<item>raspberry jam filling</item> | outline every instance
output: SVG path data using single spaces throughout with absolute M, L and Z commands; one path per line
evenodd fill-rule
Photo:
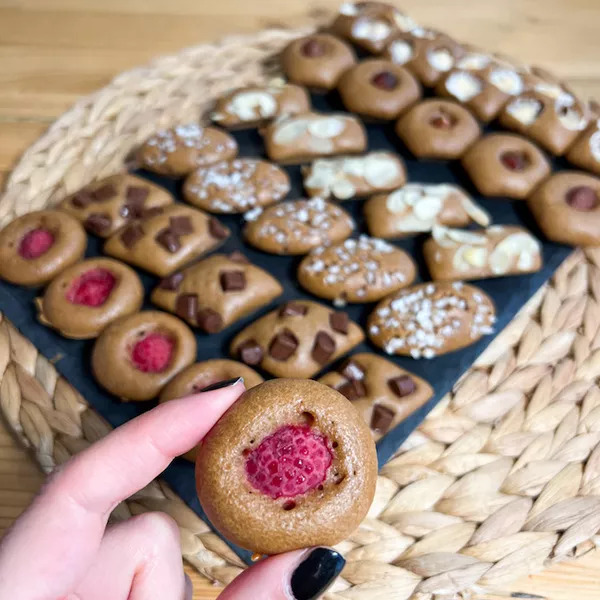
M 20 256 L 26 259 L 35 259 L 45 254 L 54 243 L 54 235 L 49 231 L 42 228 L 41 228 L 30 231 L 24 235 L 20 242 L 18 250 Z
M 111 293 L 116 283 L 116 278 L 109 270 L 101 268 L 96 268 L 85 272 L 73 281 L 66 294 L 67 300 L 72 303 L 92 307 L 97 307 L 103 305 Z
M 327 438 L 317 431 L 306 425 L 287 425 L 280 428 L 263 440 L 258 447 L 248 453 L 245 468 L 248 480 L 253 487 L 262 493 L 274 499 L 282 497 L 291 498 L 301 495 L 315 488 L 324 482 L 333 460 L 333 454 L 329 447 Z
M 169 337 L 163 334 L 157 333 L 150 333 L 134 345 L 131 354 L 131 359 L 135 367 L 140 371 L 146 373 L 158 373 L 163 371 L 168 365 L 171 359 L 174 348 L 174 341 Z

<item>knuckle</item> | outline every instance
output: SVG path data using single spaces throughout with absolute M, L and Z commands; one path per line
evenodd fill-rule
M 175 541 L 179 544 L 180 534 L 179 529 L 174 519 L 165 513 L 159 512 L 149 512 L 134 517 L 138 526 L 146 536 L 158 541 L 165 541 L 170 542 Z

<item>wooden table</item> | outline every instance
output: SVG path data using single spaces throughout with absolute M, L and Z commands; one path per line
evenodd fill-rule
M 68 108 L 77 99 L 104 85 L 119 72 L 147 61 L 152 57 L 235 32 L 252 31 L 268 26 L 304 23 L 328 9 L 337 8 L 338 0 L 311 2 L 309 15 L 305 0 L 223 0 L 214 3 L 203 0 L 101 0 L 0 0 L 0 183 L 17 158 L 47 127 L 49 123 Z M 546 67 L 567 79 L 579 93 L 600 98 L 600 35 L 600 2 L 596 0 L 490 0 L 403 0 L 403 7 L 415 18 L 425 24 L 438 27 L 460 39 L 517 57 L 524 62 Z M 592 599 L 600 596 L 600 553 L 593 553 L 575 562 L 552 567 L 542 574 L 516 582 L 511 589 L 541 596 L 553 600 Z M 16 445 L 0 424 L 0 533 L 7 528 L 29 502 L 42 482 L 42 476 L 24 451 Z M 194 580 L 196 600 L 216 598 L 218 591 L 189 569 Z

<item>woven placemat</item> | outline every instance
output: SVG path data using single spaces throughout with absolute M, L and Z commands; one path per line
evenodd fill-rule
M 593 539 L 600 527 L 600 354 L 600 248 L 574 252 L 545 287 L 536 294 L 406 443 L 380 474 L 375 501 L 364 524 L 339 547 L 349 562 L 327 597 L 331 599 L 424 600 L 465 591 L 499 591 L 517 577 L 540 570 L 548 563 L 583 554 L 594 547 Z M 264 82 L 274 74 L 272 57 L 291 39 L 304 31 L 268 30 L 253 36 L 230 38 L 218 44 L 198 46 L 118 76 L 109 86 L 73 106 L 26 152 L 11 175 L 0 201 L 0 227 L 21 214 L 51 205 L 93 180 L 119 171 L 133 148 L 158 129 L 201 116 L 215 97 L 234 86 Z M 47 472 L 107 433 L 110 427 L 44 356 L 0 314 L 0 409 L 9 426 Z M 181 527 L 183 557 L 214 582 L 229 583 L 244 567 L 242 561 L 163 483 L 157 480 L 115 510 L 116 520 L 153 509 L 171 514 Z

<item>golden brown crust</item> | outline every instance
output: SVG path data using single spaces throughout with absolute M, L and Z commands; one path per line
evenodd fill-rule
M 597 175 L 600 175 L 600 114 L 594 114 L 594 119 L 585 131 L 579 136 L 571 147 L 566 155 L 567 160 L 578 167 L 588 170 Z

